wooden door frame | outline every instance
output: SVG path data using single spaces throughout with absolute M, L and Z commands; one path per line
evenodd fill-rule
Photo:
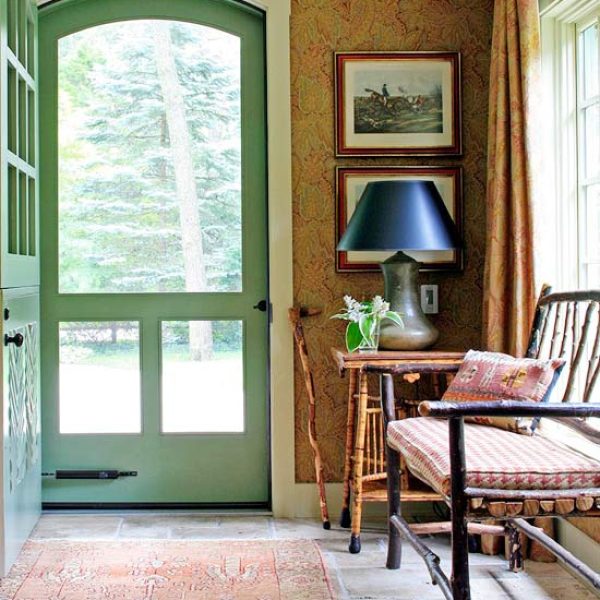
M 293 303 L 292 205 L 291 143 L 290 64 L 290 38 L 289 34 L 290 0 L 247 0 L 248 3 L 265 11 L 266 17 L 266 35 L 268 154 L 269 281 L 270 298 L 273 305 L 273 320 L 270 333 L 270 359 L 272 510 L 275 517 L 290 517 L 301 516 L 295 479 L 294 441 L 294 380 L 293 341 L 287 321 L 287 310 Z M 314 504 L 315 514 L 318 514 L 318 501 L 311 484 L 310 497 Z
M 317 490 L 313 483 L 297 483 L 295 477 L 295 417 L 293 339 L 287 320 L 287 309 L 293 305 L 292 178 L 290 43 L 291 0 L 244 0 L 249 4 L 264 10 L 266 15 L 266 45 L 268 154 L 269 276 L 270 299 L 273 305 L 273 320 L 270 335 L 271 452 L 272 508 L 274 516 L 283 518 L 316 517 L 320 514 Z M 328 497 L 332 507 L 341 504 L 342 483 L 327 484 Z

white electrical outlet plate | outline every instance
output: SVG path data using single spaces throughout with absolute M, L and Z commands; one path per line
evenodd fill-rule
M 439 312 L 438 301 L 438 285 L 420 285 L 421 295 L 421 305 L 422 309 L 425 314 L 436 314 Z

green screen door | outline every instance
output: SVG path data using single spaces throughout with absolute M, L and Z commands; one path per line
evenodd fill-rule
M 267 390 L 268 316 L 255 306 L 267 297 L 264 28 L 263 13 L 233 2 L 205 0 L 64 0 L 40 12 L 40 77 L 42 308 L 43 471 L 112 470 L 130 474 L 113 480 L 46 478 L 43 501 L 58 504 L 217 504 L 268 506 L 269 493 L 268 399 Z

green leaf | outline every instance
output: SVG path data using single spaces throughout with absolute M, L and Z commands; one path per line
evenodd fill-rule
M 392 321 L 398 326 L 402 328 L 404 327 L 404 324 L 402 319 L 398 313 L 394 311 L 388 311 L 384 316 L 383 318 L 386 318 Z
M 371 340 L 373 336 L 375 325 L 375 321 L 371 315 L 361 315 L 359 322 L 359 327 L 362 337 L 368 340 Z
M 350 322 L 347 327 L 346 332 L 346 345 L 349 352 L 355 351 L 359 346 L 362 340 L 362 335 L 358 323 L 354 322 Z

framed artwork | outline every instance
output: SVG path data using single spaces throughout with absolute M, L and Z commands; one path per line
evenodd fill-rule
M 336 245 L 341 238 L 364 190 L 368 183 L 379 180 L 421 180 L 434 182 L 440 193 L 450 215 L 455 221 L 461 240 L 463 238 L 462 181 L 462 167 L 412 166 L 380 166 L 374 167 L 362 166 L 360 167 L 336 167 L 336 192 L 337 200 L 336 223 L 337 232 Z M 380 270 L 379 264 L 393 254 L 392 252 L 352 251 L 336 251 L 336 271 L 341 272 L 367 272 Z M 421 263 L 421 271 L 461 271 L 463 267 L 463 249 L 457 249 L 446 251 L 407 251 L 406 253 Z
M 457 155 L 462 152 L 461 131 L 461 95 L 460 54 L 456 52 L 349 52 L 335 54 L 336 116 L 336 156 L 349 156 Z

